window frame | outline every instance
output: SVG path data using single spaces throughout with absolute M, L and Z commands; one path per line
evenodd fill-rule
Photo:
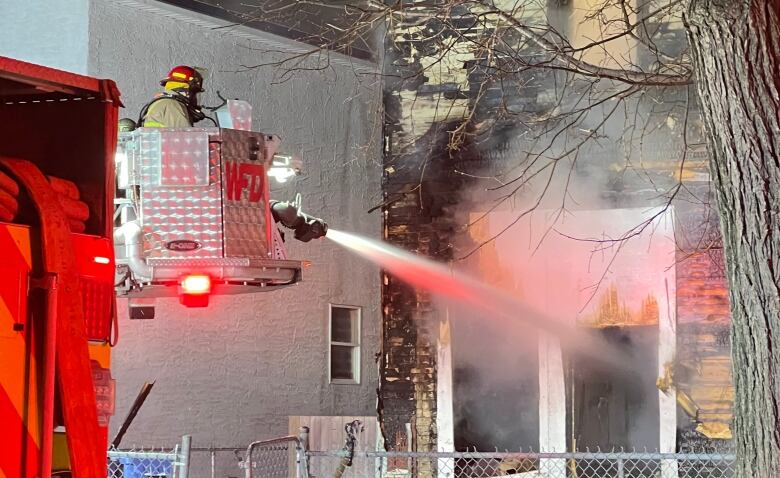
M 362 307 L 353 305 L 329 303 L 328 310 L 328 327 L 327 374 L 329 384 L 359 385 L 361 381 L 362 327 Z M 333 308 L 348 309 L 355 312 L 356 317 L 351 321 L 351 325 L 355 328 L 351 330 L 353 337 L 353 342 L 343 342 L 333 341 L 332 337 L 333 329 Z M 332 353 L 334 345 L 341 346 L 352 347 L 352 379 L 333 378 L 331 366 L 332 364 Z

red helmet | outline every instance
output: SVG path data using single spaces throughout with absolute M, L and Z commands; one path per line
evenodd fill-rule
M 168 82 L 179 82 L 188 84 L 189 90 L 194 93 L 203 92 L 203 77 L 196 69 L 185 65 L 181 65 L 172 68 L 166 77 L 160 83 L 163 87 Z

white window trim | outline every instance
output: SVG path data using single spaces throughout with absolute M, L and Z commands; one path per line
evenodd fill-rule
M 338 384 L 359 385 L 361 382 L 361 355 L 362 347 L 361 343 L 362 333 L 362 307 L 351 305 L 330 303 L 328 309 L 328 327 L 327 376 L 330 384 Z M 332 341 L 332 311 L 334 307 L 349 309 L 357 311 L 357 316 L 356 323 L 357 331 L 354 342 L 336 342 Z M 333 345 L 349 346 L 353 348 L 353 356 L 352 358 L 354 379 L 333 379 L 331 371 L 332 349 Z

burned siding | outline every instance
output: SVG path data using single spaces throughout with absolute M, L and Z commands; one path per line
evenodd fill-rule
M 730 339 L 730 327 L 731 319 L 724 260 L 718 225 L 714 213 L 701 206 L 680 204 L 677 208 L 677 318 L 678 322 L 676 378 L 678 394 L 687 400 L 687 406 L 680 406 L 678 416 L 678 446 L 684 450 L 698 450 L 728 446 L 727 440 L 731 439 L 732 414 L 734 391 L 731 372 Z

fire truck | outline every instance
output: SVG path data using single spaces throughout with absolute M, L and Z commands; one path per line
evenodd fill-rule
M 79 478 L 105 478 L 109 417 L 113 414 L 114 384 L 110 370 L 111 346 L 116 340 L 117 295 L 129 299 L 131 318 L 148 318 L 154 314 L 150 302 L 159 297 L 178 296 L 185 306 L 207 306 L 209 295 L 259 292 L 294 284 L 301 279 L 302 262 L 288 259 L 277 222 L 295 230 L 295 237 L 305 241 L 325 234 L 327 225 L 300 212 L 300 203 L 276 203 L 269 199 L 268 175 L 284 179 L 300 166 L 292 157 L 278 154 L 279 137 L 248 131 L 248 104 L 228 101 L 217 113 L 223 127 L 171 130 L 143 128 L 117 135 L 120 96 L 115 83 L 0 57 L 0 478 L 47 477 L 62 469 Z
M 227 100 L 216 110 L 217 122 L 230 128 L 143 128 L 120 133 L 116 158 L 118 191 L 114 216 L 117 269 L 116 281 L 118 295 L 129 298 L 130 318 L 152 318 L 154 298 L 177 295 L 183 305 L 191 307 L 207 306 L 210 294 L 235 294 L 265 291 L 294 284 L 301 279 L 302 262 L 288 258 L 277 222 L 294 230 L 296 238 L 304 241 L 326 234 L 327 224 L 300 211 L 300 199 L 291 203 L 270 200 L 268 176 L 283 180 L 300 172 L 300 159 L 277 153 L 280 141 L 279 137 L 251 131 L 251 106 L 243 101 Z

